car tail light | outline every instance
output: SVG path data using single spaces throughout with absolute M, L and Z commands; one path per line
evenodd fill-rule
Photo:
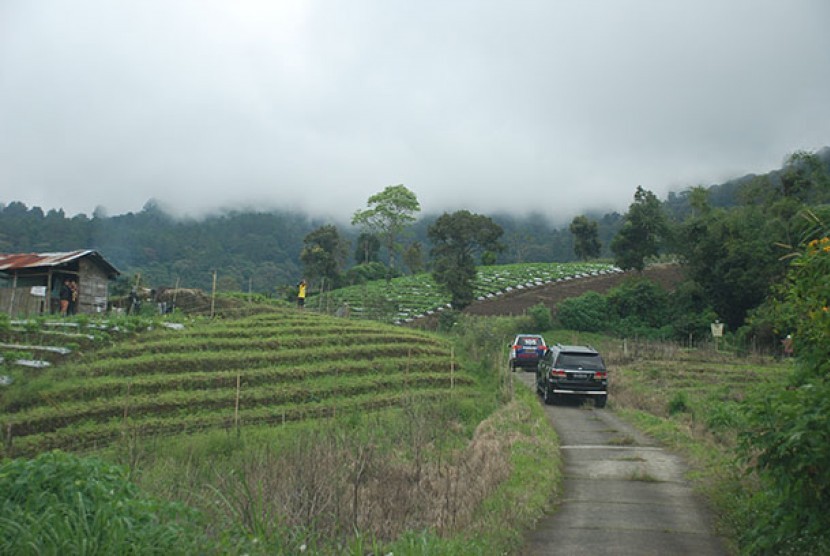
M 566 377 L 567 375 L 566 371 L 559 369 L 552 369 L 550 372 L 551 376 L 560 377 Z
M 595 371 L 594 377 L 597 379 L 603 379 L 607 378 L 607 371 L 597 371 L 596 373 Z
M 517 350 L 521 349 L 521 346 L 517 345 L 514 345 L 513 348 L 514 351 L 519 351 Z

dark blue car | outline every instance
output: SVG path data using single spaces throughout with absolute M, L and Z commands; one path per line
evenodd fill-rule
M 544 338 L 540 335 L 536 334 L 518 334 L 509 348 L 509 363 L 510 369 L 514 371 L 520 367 L 531 370 L 535 370 L 541 357 L 542 357 L 547 348 Z

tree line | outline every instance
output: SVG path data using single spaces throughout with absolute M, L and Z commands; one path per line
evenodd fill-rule
M 442 216 L 438 214 L 419 214 L 396 240 L 394 269 L 390 269 L 388 250 L 369 226 L 333 221 L 294 211 L 276 210 L 266 212 L 227 211 L 199 218 L 177 218 L 166 212 L 152 199 L 140 211 L 111 216 L 98 209 L 90 216 L 84 214 L 68 215 L 61 209 L 44 210 L 37 206 L 29 207 L 18 200 L 0 204 L 0 253 L 11 253 L 68 251 L 87 248 L 97 250 L 123 274 L 113 289 L 125 293 L 139 275 L 141 284 L 151 287 L 172 287 L 176 284 L 208 290 L 212 287 L 213 272 L 218 270 L 218 289 L 222 291 L 245 291 L 273 295 L 296 283 L 306 271 L 301 257 L 308 234 L 326 234 L 322 228 L 335 229 L 343 243 L 338 254 L 345 284 L 386 277 L 387 270 L 394 275 L 426 271 L 431 243 L 427 229 Z M 573 236 L 567 228 L 541 214 L 525 215 L 494 214 L 488 216 L 502 228 L 501 244 L 505 247 L 487 260 L 499 264 L 519 262 L 573 261 L 578 259 L 573 250 Z M 602 256 L 610 256 L 608 244 L 623 216 L 617 213 L 596 216 L 604 246 Z
M 712 311 L 735 330 L 765 301 L 771 285 L 782 278 L 787 266 L 783 245 L 796 245 L 811 225 L 802 216 L 807 208 L 821 217 L 829 196 L 827 182 L 830 148 L 815 153 L 798 151 L 789 157 L 781 169 L 759 176 L 751 175 L 716 186 L 690 188 L 660 201 L 652 192 L 637 186 L 627 213 L 580 214 L 567 225 L 552 222 L 542 214 L 515 216 L 503 214 L 476 215 L 467 211 L 421 216 L 416 194 L 402 185 L 391 186 L 369 198 L 366 208 L 356 210 L 350 223 L 337 223 L 290 211 L 253 212 L 229 211 L 199 219 L 175 218 L 165 212 L 152 200 L 139 212 L 109 217 L 98 208 L 91 217 L 81 214 L 69 217 L 61 210 L 44 211 L 15 201 L 0 207 L 0 252 L 36 252 L 96 248 L 122 272 L 123 277 L 116 289 L 127 289 L 136 276 L 152 287 L 179 285 L 209 289 L 217 269 L 219 289 L 289 296 L 292 286 L 305 274 L 317 280 L 316 288 L 330 288 L 428 270 L 448 284 L 471 272 L 468 265 L 525 262 L 561 262 L 597 258 L 611 259 L 621 268 L 638 270 L 657 257 L 670 257 L 681 262 L 687 271 L 690 307 Z M 465 303 L 463 291 L 454 300 L 459 307 Z M 760 314 L 754 320 L 761 334 L 763 327 Z

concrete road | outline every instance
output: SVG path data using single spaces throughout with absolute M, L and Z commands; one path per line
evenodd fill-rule
M 692 555 L 699 556 L 728 554 L 723 541 L 713 533 L 711 516 L 685 478 L 686 468 L 682 460 L 616 417 L 610 410 L 567 401 L 558 405 L 546 406 L 547 413 L 559 435 L 564 464 L 564 488 L 561 502 L 550 516 L 543 518 L 529 536 L 521 554 L 530 556 L 551 555 Z M 518 371 L 513 376 L 534 389 L 534 373 Z

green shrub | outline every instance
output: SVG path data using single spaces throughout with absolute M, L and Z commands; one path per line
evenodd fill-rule
M 528 313 L 532 320 L 532 328 L 531 332 L 542 332 L 553 328 L 553 320 L 551 310 L 542 303 L 541 302 L 529 308 Z
M 205 547 L 202 535 L 192 528 L 200 521 L 196 513 L 179 504 L 158 502 L 141 497 L 136 486 L 129 481 L 126 469 L 91 458 L 82 458 L 56 451 L 42 454 L 33 460 L 16 459 L 7 461 L 0 466 L 0 489 L 4 499 L 0 508 L 0 554 L 148 554 L 197 553 Z
M 657 328 L 666 325 L 669 319 L 669 304 L 668 295 L 665 290 L 653 281 L 645 279 L 629 279 L 619 286 L 609 291 L 607 298 L 609 310 L 621 318 L 634 319 L 646 327 Z
M 743 418 L 736 403 L 717 400 L 712 403 L 707 409 L 705 417 L 706 424 L 709 429 L 713 431 L 723 431 L 736 428 L 743 425 Z
M 375 261 L 356 265 L 348 270 L 344 275 L 344 281 L 348 284 L 364 284 L 370 281 L 377 280 L 385 280 L 388 270 L 387 266 L 380 262 Z
M 749 399 L 746 405 L 747 430 L 740 436 L 741 453 L 745 462 L 755 470 L 763 486 L 753 500 L 758 510 L 755 526 L 746 532 L 744 540 L 747 553 L 770 554 L 827 553 L 830 543 L 827 517 L 830 513 L 830 421 L 830 314 L 828 307 L 827 278 L 830 274 L 830 236 L 810 241 L 804 248 L 804 252 L 792 262 L 786 283 L 782 288 L 782 314 L 794 317 L 782 320 L 797 323 L 794 333 L 797 370 L 792 386 L 788 389 L 772 388 L 762 389 Z
M 679 389 L 669 401 L 667 410 L 670 415 L 675 415 L 679 413 L 688 412 L 689 410 L 689 405 L 687 393 Z
M 458 323 L 460 312 L 451 310 L 447 310 L 440 313 L 438 319 L 438 327 L 439 331 L 444 332 L 449 332 L 453 330 L 453 327 Z
M 563 300 L 558 306 L 557 317 L 562 327 L 573 330 L 592 332 L 598 332 L 609 328 L 609 309 L 607 299 L 597 292 L 589 292 L 577 297 Z

